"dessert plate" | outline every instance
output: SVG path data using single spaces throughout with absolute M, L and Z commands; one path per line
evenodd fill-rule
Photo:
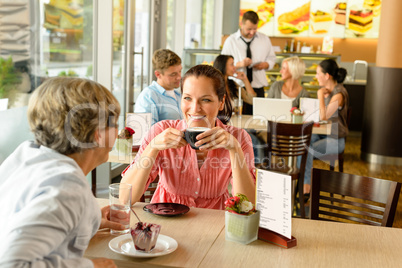
M 177 249 L 178 245 L 177 241 L 172 238 L 168 236 L 159 234 L 155 247 L 152 251 L 148 253 L 136 250 L 134 246 L 131 234 L 122 235 L 117 237 L 113 239 L 109 242 L 109 248 L 113 251 L 120 254 L 133 257 L 139 258 L 143 258 L 156 257 L 165 255 L 169 254 L 173 252 Z
M 188 206 L 176 203 L 152 203 L 143 207 L 143 210 L 159 216 L 168 216 L 166 217 L 181 215 L 187 213 L 190 209 Z

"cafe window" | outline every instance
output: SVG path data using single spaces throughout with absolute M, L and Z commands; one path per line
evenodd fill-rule
M 180 0 L 178 5 L 178 0 L 168 0 L 167 5 L 167 47 L 181 54 L 183 48 L 219 48 L 222 31 L 222 18 L 223 2 L 216 0 Z M 183 44 L 178 44 L 177 42 L 180 35 L 184 36 Z M 180 23 L 178 20 L 183 20 L 184 15 L 184 25 L 183 29 L 180 29 Z M 183 31 L 181 34 L 176 31 Z M 179 27 L 174 28 L 175 25 Z
M 42 70 L 50 77 L 57 76 L 82 77 L 93 78 L 93 71 L 93 0 L 48 0 L 46 1 L 40 0 L 39 15 L 43 20 L 40 24 L 40 54 L 39 62 Z

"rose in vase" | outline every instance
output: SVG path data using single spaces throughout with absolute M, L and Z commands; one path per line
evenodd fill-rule
M 132 151 L 132 137 L 135 132 L 132 128 L 128 127 L 125 127 L 125 128 L 121 130 L 116 141 L 116 147 L 117 151 L 121 152 L 125 154 L 130 154 Z
M 236 194 L 236 195 L 227 199 L 224 204 L 225 204 L 225 210 L 226 210 L 232 213 L 244 215 L 249 215 L 254 214 L 256 210 L 255 209 L 254 205 L 250 202 L 246 196 L 242 194 Z
M 225 239 L 229 241 L 233 241 L 241 243 L 246 244 L 250 243 L 256 240 L 258 236 L 258 231 L 260 215 L 260 212 L 256 210 L 253 204 L 249 201 L 245 195 L 241 194 L 236 194 L 235 196 L 231 197 L 225 201 Z

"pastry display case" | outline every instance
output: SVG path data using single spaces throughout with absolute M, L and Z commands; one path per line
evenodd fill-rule
M 341 60 L 341 56 L 336 54 L 329 54 L 307 53 L 276 53 L 276 63 L 273 69 L 266 72 L 269 85 L 265 90 L 269 90 L 269 86 L 274 82 L 281 79 L 280 68 L 282 60 L 288 57 L 297 56 L 301 58 L 305 62 L 306 66 L 306 71 L 301 81 L 304 88 L 309 91 L 312 97 L 316 97 L 316 92 L 319 88 L 318 83 L 315 78 L 317 65 L 323 60 L 328 59 L 333 59 L 340 64 Z M 217 49 L 184 49 L 182 60 L 183 62 L 183 74 L 189 69 L 193 66 L 199 64 L 208 64 L 212 65 L 215 58 L 220 54 L 221 50 Z
M 194 66 L 200 64 L 206 64 L 213 65 L 213 62 L 218 55 L 220 55 L 221 51 L 222 50 L 216 49 L 184 49 L 183 56 L 182 55 L 183 67 L 183 74 L 189 69 Z
M 336 61 L 339 65 L 341 60 L 341 55 L 331 54 L 304 53 L 280 53 L 276 55 L 276 63 L 273 69 L 266 72 L 269 85 L 267 89 L 269 90 L 269 86 L 276 81 L 281 79 L 280 70 L 282 60 L 288 57 L 297 56 L 305 62 L 306 66 L 306 70 L 304 75 L 301 80 L 302 85 L 306 90 L 310 92 L 311 97 L 316 97 L 316 93 L 319 88 L 318 82 L 315 78 L 316 72 L 316 68 L 321 61 L 327 59 L 332 59 Z

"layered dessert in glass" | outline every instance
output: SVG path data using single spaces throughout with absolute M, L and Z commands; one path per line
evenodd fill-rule
M 339 2 L 341 3 L 337 3 L 334 9 L 335 18 L 334 19 L 336 24 L 345 25 L 346 23 L 346 9 L 347 5 L 346 2 Z
M 138 222 L 136 225 L 131 228 L 131 234 L 135 248 L 136 250 L 141 251 L 148 253 L 152 251 L 155 247 L 161 227 L 161 225 L 149 223 L 142 222 Z
M 380 15 L 381 11 L 381 0 L 364 0 L 363 7 L 363 8 L 367 9 L 371 9 L 373 11 L 373 15 L 376 17 Z
M 350 10 L 349 19 L 349 23 L 348 28 L 353 31 L 357 33 L 363 34 L 365 33 L 373 27 L 373 11 L 370 9 L 366 9 L 360 10 L 352 9 Z
M 319 10 L 315 11 L 317 12 L 312 12 L 310 16 L 311 22 L 311 27 L 314 33 L 326 33 L 328 32 L 332 22 L 332 17 L 329 13 Z

